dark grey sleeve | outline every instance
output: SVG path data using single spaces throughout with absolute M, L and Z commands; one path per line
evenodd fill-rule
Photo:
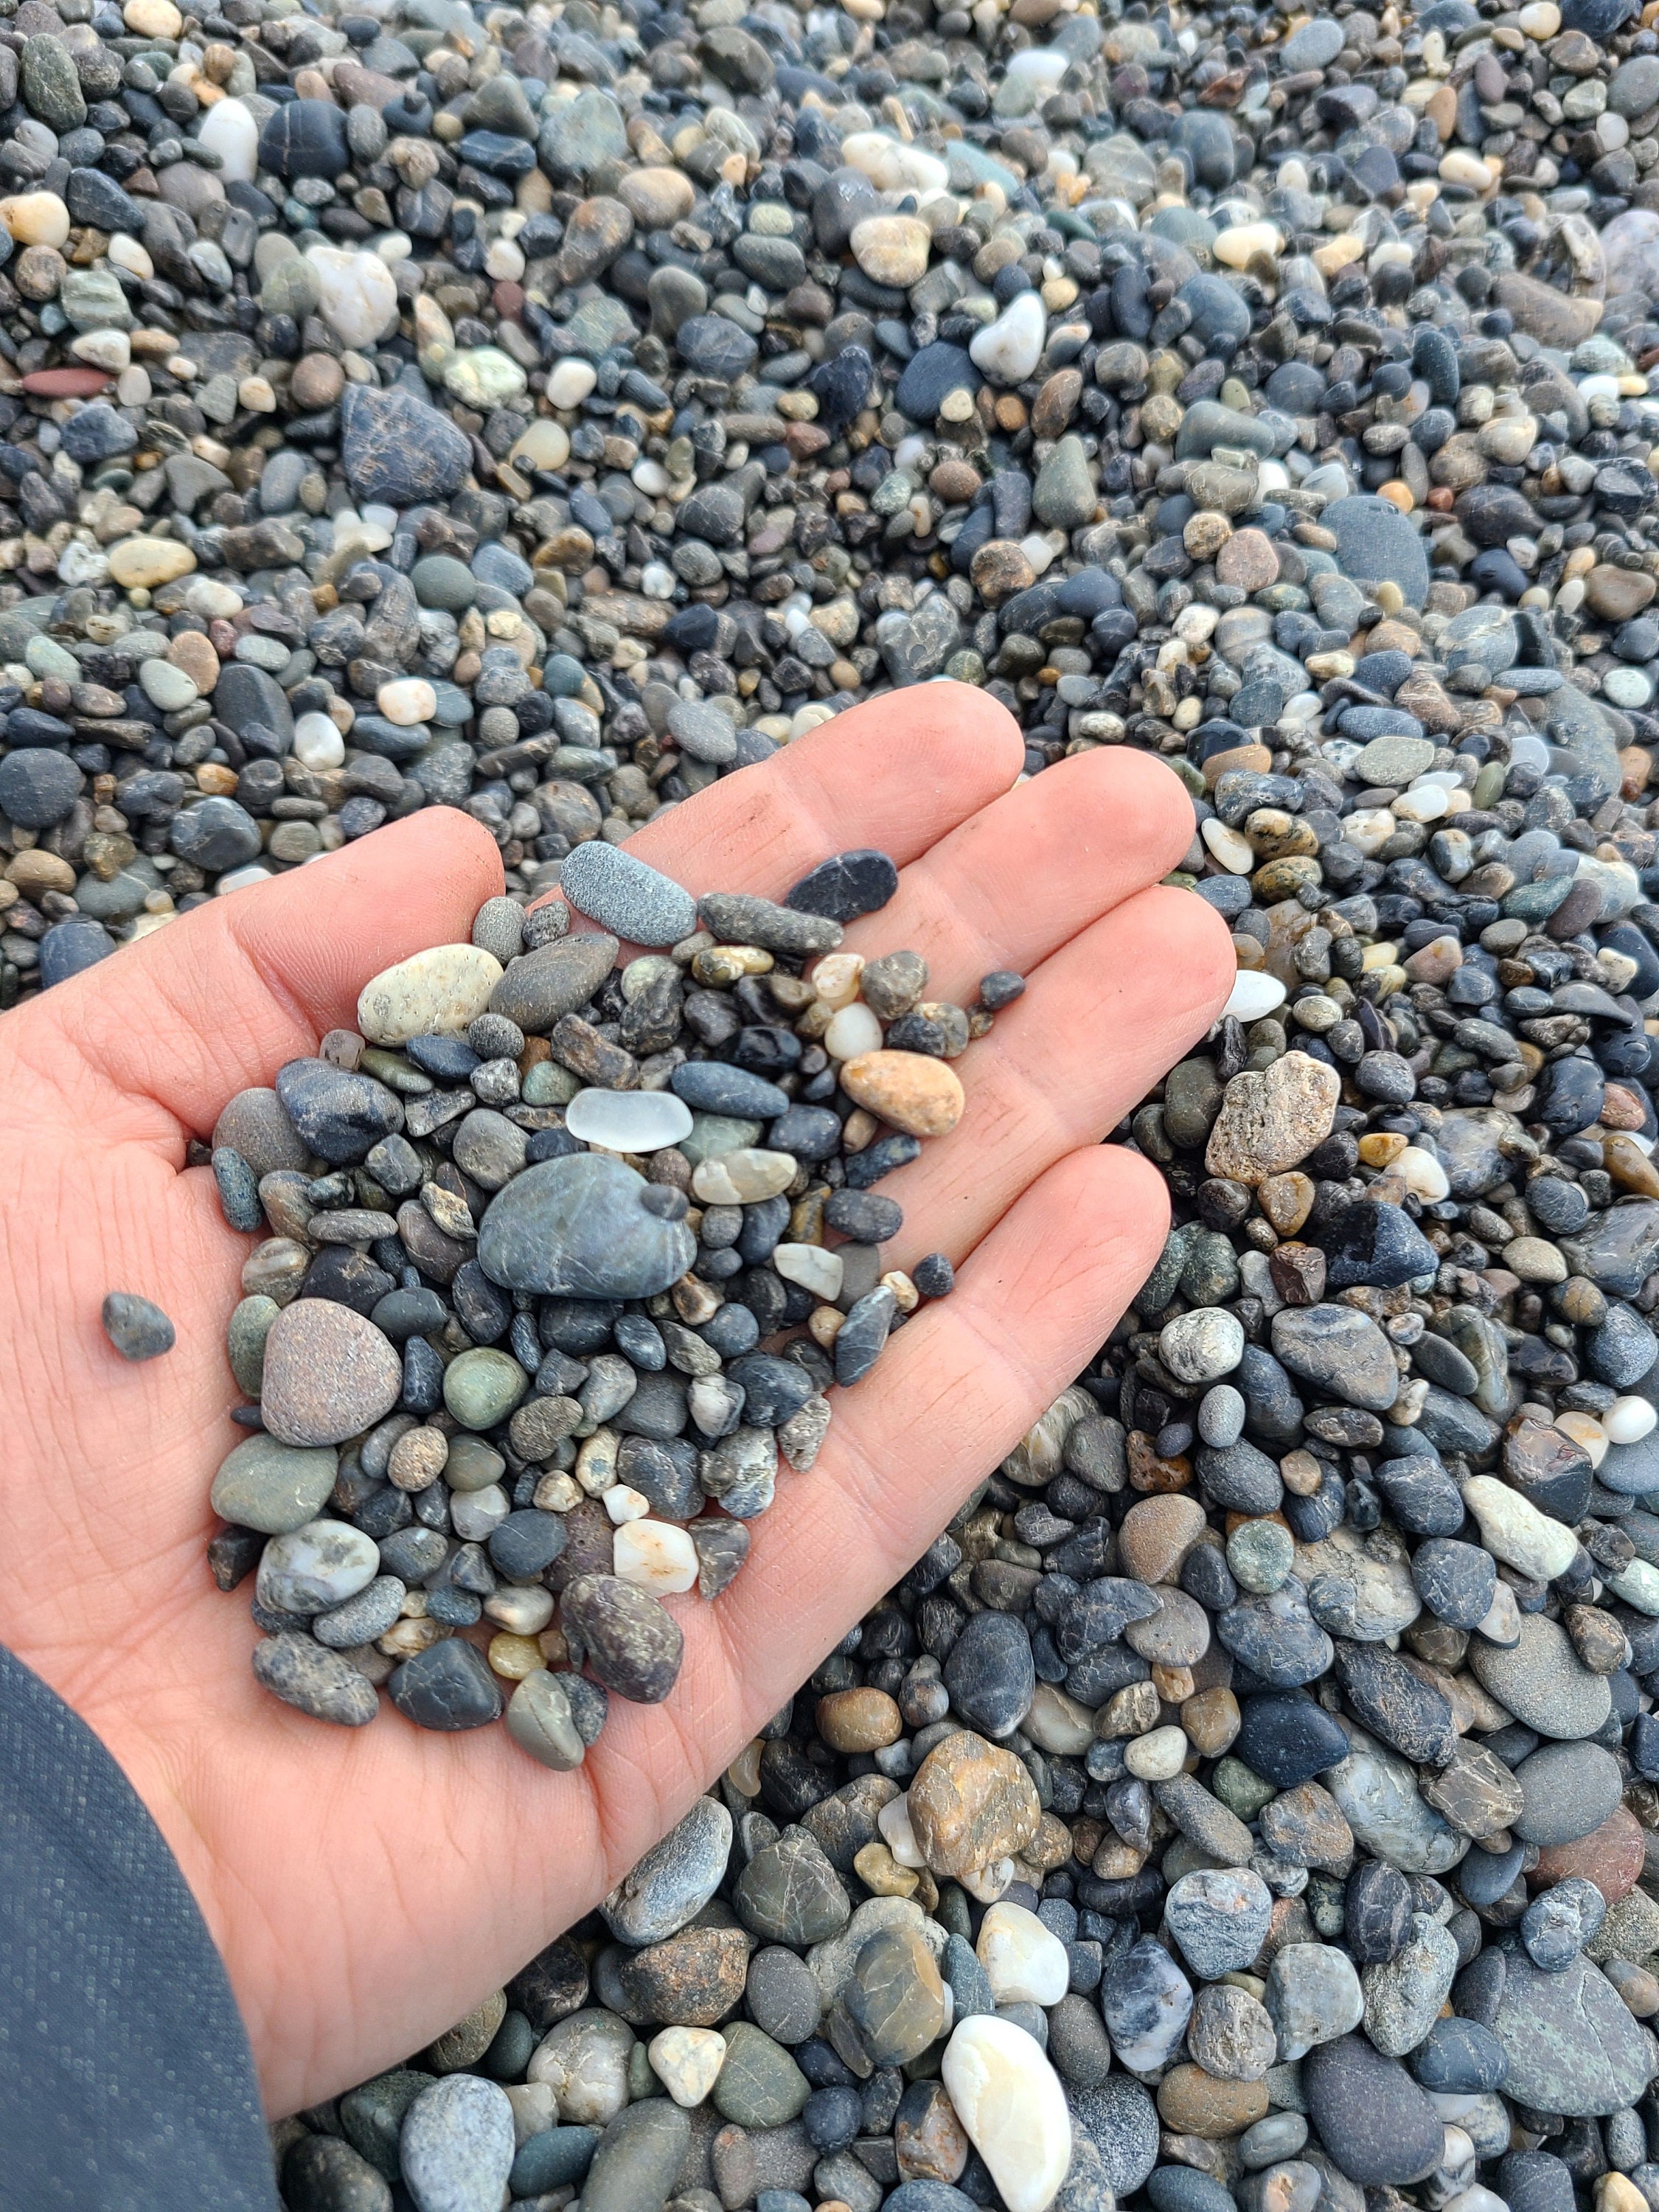
M 6 2212 L 277 2212 L 278 2203 L 248 2042 L 221 1960 L 168 1846 L 119 1768 L 87 1726 L 33 1673 L 0 1647 L 0 2207 Z

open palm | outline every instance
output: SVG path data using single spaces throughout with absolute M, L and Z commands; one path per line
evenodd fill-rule
M 428 2042 L 606 1893 L 896 1577 L 1089 1356 L 1157 1256 L 1168 1213 L 1157 1173 L 1100 1138 L 1217 1014 L 1233 972 L 1224 927 L 1204 902 L 1158 883 L 1191 840 L 1192 811 L 1176 780 L 1152 759 L 1100 750 L 1015 787 L 1023 748 L 1011 717 L 973 690 L 938 684 L 872 702 L 643 829 L 631 848 L 691 889 L 781 892 L 828 852 L 873 844 L 901 863 L 897 896 L 848 933 L 849 950 L 921 951 L 938 996 L 969 1001 L 983 973 L 1016 968 L 1030 987 L 961 1063 L 969 1103 L 958 1130 L 883 1185 L 906 1210 L 894 1264 L 941 1249 L 963 1269 L 957 1291 L 902 1332 L 869 1384 L 844 1396 L 815 1470 L 785 1479 L 742 1576 L 717 1604 L 672 1600 L 687 1641 L 679 1686 L 663 1707 L 621 1706 L 581 1770 L 550 1773 L 495 1729 L 453 1736 L 416 1731 L 388 1708 L 370 1729 L 334 1731 L 276 1703 L 254 1684 L 246 1606 L 215 1590 L 204 1562 L 212 1473 L 238 1436 L 222 1335 L 251 1242 L 224 1226 L 210 1171 L 184 1167 L 187 1139 L 210 1131 L 223 1103 L 351 1019 L 361 984 L 420 946 L 461 939 L 501 876 L 489 836 L 458 811 L 427 811 L 300 872 L 200 909 L 11 1015 L 1 1025 L 0 1395 L 9 1417 L 0 1480 L 8 1563 L 0 1579 L 0 1638 L 80 1713 L 117 1758 L 171 1844 L 226 1960 L 274 2114 L 316 2100 Z M 155 1297 L 178 1324 L 171 1356 L 130 1368 L 101 1335 L 100 1301 L 116 1287 Z

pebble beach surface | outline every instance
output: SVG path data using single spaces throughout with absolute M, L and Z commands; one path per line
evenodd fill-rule
M 956 1057 L 1019 980 L 988 976 L 972 1008 L 933 1006 L 902 948 L 824 988 L 831 930 L 891 895 L 882 854 L 837 854 L 780 902 L 694 901 L 622 849 L 636 825 L 876 691 L 947 675 L 1018 714 L 1030 774 L 1102 744 L 1156 751 L 1192 793 L 1195 835 L 1176 878 L 1229 921 L 1239 981 L 1218 1029 L 1115 1133 L 1162 1169 L 1175 1206 L 1170 1242 L 1109 1342 L 894 1590 L 596 1913 L 405 2065 L 274 2131 L 289 2212 L 1659 2212 L 1650 2085 L 1659 2064 L 1659 866 L 1650 789 L 1659 726 L 1659 39 L 1632 0 L 1209 13 L 1044 1 L 501 4 L 0 0 L 0 1004 L 55 986 L 186 910 L 434 804 L 462 806 L 497 836 L 507 881 L 472 933 L 368 982 L 357 1024 L 228 1109 L 212 1149 L 227 1219 L 263 1238 L 228 1349 L 257 1419 L 218 1474 L 220 1579 L 253 1577 L 268 1686 L 326 1717 L 459 1726 L 496 1717 L 549 1765 L 574 1765 L 616 1694 L 669 1695 L 677 1655 L 656 1592 L 720 1583 L 783 1455 L 943 1267 L 882 1282 L 883 1195 L 854 1164 L 945 1133 Z M 167 1316 L 113 1285 L 105 1327 L 122 1358 L 166 1352 Z M 907 1093 L 856 1072 L 893 1052 L 933 1071 Z M 789 1358 L 757 1352 L 761 1321 L 806 1323 Z M 785 1185 L 824 1162 L 820 1216 Z

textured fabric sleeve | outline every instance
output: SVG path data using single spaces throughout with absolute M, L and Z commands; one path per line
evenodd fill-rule
M 248 2042 L 221 1960 L 168 1846 L 118 1765 L 83 1723 L 33 1673 L 0 1647 L 0 2207 L 6 2212 L 279 2212 Z

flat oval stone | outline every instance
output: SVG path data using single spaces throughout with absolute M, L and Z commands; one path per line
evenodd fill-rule
M 653 2097 L 629 2106 L 607 2126 L 581 2185 L 582 2212 L 660 2212 L 684 2163 L 692 2136 L 689 2114 L 669 2099 Z
M 1564 1628 L 1539 1613 L 1522 1616 L 1519 1638 L 1512 1647 L 1499 1647 L 1476 1637 L 1470 1644 L 1469 1661 L 1477 1680 L 1515 1718 L 1542 1735 L 1559 1740 L 1577 1740 L 1595 1734 L 1612 1710 L 1612 1692 L 1607 1677 L 1592 1674 L 1581 1663 Z
M 575 1012 L 593 997 L 612 969 L 620 949 L 617 938 L 609 935 L 578 934 L 539 945 L 509 962 L 490 998 L 490 1011 L 504 1015 L 528 1034 L 545 1034 L 563 1015 Z
M 594 1153 L 538 1163 L 515 1177 L 493 1199 L 478 1227 L 477 1261 L 490 1279 L 508 1289 L 579 1297 L 647 1298 L 665 1291 L 690 1268 L 697 1249 L 695 1236 L 683 1219 L 666 1218 L 657 1207 L 677 1194 L 652 1185 L 620 1163 Z
M 644 1855 L 603 1903 L 603 1915 L 614 1936 L 630 1945 L 641 1948 L 665 1942 L 696 1917 L 713 1894 L 726 1870 L 733 1837 L 732 1815 L 717 1798 L 701 1796 L 673 1830 Z
M 582 1142 L 603 1146 L 609 1150 L 643 1154 L 674 1145 L 690 1133 L 694 1121 L 690 1107 L 671 1091 L 617 1091 L 591 1088 L 580 1091 L 565 1109 L 566 1128 Z
M 841 1066 L 842 1085 L 848 1097 L 896 1129 L 917 1138 L 947 1134 L 961 1119 L 966 1102 L 961 1081 L 948 1062 L 926 1054 L 883 1049 L 860 1053 Z
M 1441 2162 L 1445 2140 L 1443 2126 L 1431 2103 L 1399 2062 L 1376 2051 L 1362 2035 L 1348 2034 L 1316 2047 L 1304 2062 L 1302 2080 L 1312 2120 L 1326 2148 L 1342 2172 L 1364 2185 L 1406 2185 L 1422 2179 Z
M 431 947 L 379 974 L 365 986 L 357 1001 L 357 1029 L 369 1042 L 387 1047 L 397 1047 L 419 1036 L 459 1032 L 486 1010 L 504 970 L 492 954 L 473 945 L 459 944 Z
M 622 939 L 641 945 L 667 947 L 691 936 L 697 929 L 697 902 L 677 883 L 623 848 L 597 838 L 577 845 L 561 866 L 559 889 L 570 905 Z
M 1535 1967 L 1512 1937 L 1505 1937 L 1486 1948 L 1459 1978 L 1453 1996 L 1458 2012 L 1492 2029 L 1510 2060 L 1504 2094 L 1512 2100 L 1577 2118 L 1606 2115 L 1636 2103 L 1646 2087 L 1648 2069 L 1644 2032 L 1597 1966 L 1581 1955 L 1559 1972 Z
M 229 1522 L 272 1535 L 293 1532 L 317 1516 L 332 1492 L 337 1472 L 338 1455 L 330 1448 L 293 1448 L 268 1435 L 251 1437 L 230 1451 L 216 1474 L 210 1498 L 214 1510 Z
M 403 1365 L 392 1345 L 365 1316 L 329 1298 L 302 1297 L 281 1310 L 265 1338 L 261 1407 L 267 1431 L 279 1443 L 304 1448 L 339 1443 L 370 1427 L 396 1406 L 403 1388 Z

